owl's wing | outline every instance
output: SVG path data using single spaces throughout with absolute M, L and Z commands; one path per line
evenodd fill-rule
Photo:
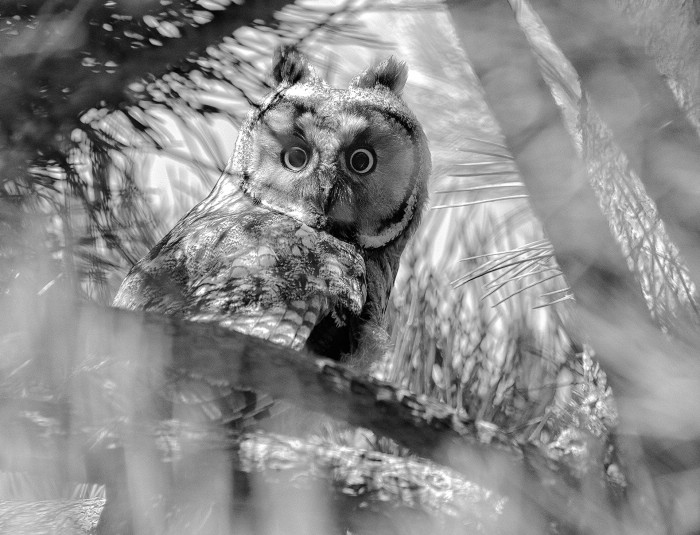
M 225 198 L 209 198 L 192 210 L 127 276 L 114 300 L 114 305 L 124 308 L 155 311 L 194 320 L 214 320 L 237 331 L 296 349 L 303 349 L 313 329 L 322 322 L 337 325 L 360 315 L 366 296 L 364 260 L 354 246 L 311 228 L 294 219 L 256 204 L 240 192 Z M 249 418 L 264 412 L 272 404 L 270 399 L 240 392 L 225 385 L 207 384 L 204 380 L 173 377 L 172 399 L 179 401 L 181 406 L 199 410 L 213 421 L 239 421 L 242 414 Z
M 347 315 L 360 315 L 366 296 L 364 260 L 354 246 L 305 225 L 297 220 L 254 203 L 240 192 L 222 202 L 196 207 L 140 262 L 134 267 L 124 281 L 114 301 L 115 306 L 132 309 L 150 310 L 195 320 L 216 320 L 235 330 L 296 349 L 303 348 L 313 328 L 330 313 L 338 323 Z

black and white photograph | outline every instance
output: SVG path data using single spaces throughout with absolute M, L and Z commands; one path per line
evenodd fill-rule
M 700 0 L 0 0 L 0 535 L 700 535 L 700 94 Z

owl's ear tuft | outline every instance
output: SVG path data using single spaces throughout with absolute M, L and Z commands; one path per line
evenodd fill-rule
M 273 57 L 273 62 L 272 74 L 274 82 L 278 85 L 284 82 L 291 85 L 301 81 L 307 81 L 315 78 L 315 74 L 309 65 L 307 59 L 295 46 L 289 45 L 286 45 L 276 48 Z
M 407 80 L 408 70 L 406 63 L 398 60 L 392 56 L 385 60 L 369 68 L 357 76 L 351 83 L 351 87 L 370 88 L 374 88 L 377 86 L 383 86 L 400 96 Z

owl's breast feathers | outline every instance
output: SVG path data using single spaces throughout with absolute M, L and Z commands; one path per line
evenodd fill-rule
M 359 316 L 366 301 L 366 277 L 364 260 L 356 247 L 255 202 L 239 191 L 219 191 L 215 188 L 211 195 L 180 221 L 130 272 L 123 282 L 113 304 L 128 309 L 149 310 L 196 320 L 216 320 L 237 331 L 297 349 L 305 345 L 315 326 L 330 317 L 337 327 Z

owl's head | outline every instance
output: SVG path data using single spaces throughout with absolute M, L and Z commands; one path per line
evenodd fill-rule
M 253 110 L 242 127 L 228 171 L 242 189 L 257 201 L 319 230 L 328 232 L 365 250 L 382 248 L 412 232 L 427 197 L 427 183 L 431 166 L 427 141 L 420 125 L 400 96 L 407 77 L 406 65 L 391 58 L 369 68 L 353 79 L 347 89 L 332 88 L 316 75 L 304 56 L 292 47 L 283 47 L 274 54 L 272 74 L 276 86 L 259 107 Z

